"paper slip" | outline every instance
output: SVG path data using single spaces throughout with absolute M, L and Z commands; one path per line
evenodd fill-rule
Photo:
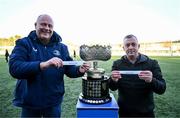
M 85 62 L 83 61 L 63 61 L 63 65 L 78 65 L 76 66 L 81 65 Z
M 138 70 L 140 71 L 135 71 L 131 70 L 133 71 L 129 70 L 131 71 L 119 71 L 121 75 L 122 74 L 138 74 L 142 71 Z

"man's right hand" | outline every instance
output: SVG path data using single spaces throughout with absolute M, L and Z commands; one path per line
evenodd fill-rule
M 111 76 L 112 80 L 117 82 L 121 77 L 121 75 L 119 71 L 114 70 L 114 71 L 111 72 Z
M 53 66 L 58 68 L 63 66 L 63 62 L 60 58 L 54 57 L 48 60 L 49 61 L 41 62 L 40 65 L 41 70 L 44 70 L 45 69 Z

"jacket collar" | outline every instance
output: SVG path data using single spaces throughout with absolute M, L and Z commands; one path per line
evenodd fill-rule
M 137 61 L 134 63 L 140 63 L 144 62 L 148 60 L 148 57 L 145 55 L 139 53 L 139 55 Z M 128 60 L 126 55 L 124 55 L 121 59 L 125 62 L 129 62 L 129 60 Z
M 53 30 L 53 34 L 50 40 L 50 44 L 54 42 L 61 42 L 62 40 L 61 36 L 54 31 Z M 40 42 L 38 38 L 35 30 L 34 30 L 30 32 L 28 36 L 31 40 L 35 40 L 39 42 Z

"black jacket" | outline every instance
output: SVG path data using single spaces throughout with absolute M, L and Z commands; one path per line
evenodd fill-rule
M 118 89 L 118 93 L 119 97 L 118 100 L 118 104 L 121 110 L 134 113 L 143 113 L 152 112 L 154 108 L 153 92 L 157 93 L 158 94 L 162 94 L 164 93 L 166 89 L 166 85 L 165 80 L 164 80 L 162 75 L 161 70 L 157 61 L 155 60 L 153 60 L 148 57 L 144 55 L 140 54 L 138 60 L 133 64 L 129 62 L 126 56 L 123 56 L 122 58 L 115 61 L 114 62 L 112 68 L 112 70 L 147 70 L 151 71 L 153 75 L 153 79 L 151 83 L 147 83 L 143 80 L 139 79 L 138 75 L 122 75 L 122 77 L 118 82 L 114 82 L 110 77 L 109 82 L 109 86 L 112 91 L 113 89 L 113 91 Z

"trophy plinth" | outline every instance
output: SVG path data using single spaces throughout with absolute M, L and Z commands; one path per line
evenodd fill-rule
M 101 104 L 106 103 L 111 101 L 111 98 L 109 94 L 108 78 L 109 77 L 105 75 L 105 70 L 102 68 L 98 68 L 98 61 L 106 61 L 110 59 L 111 57 L 111 53 L 110 46 L 102 46 L 96 45 L 92 46 L 82 45 L 80 48 L 80 57 L 85 61 L 93 61 L 93 67 L 88 70 L 86 74 L 86 76 L 82 77 L 82 92 L 79 97 L 79 100 L 85 103 L 92 104 Z

